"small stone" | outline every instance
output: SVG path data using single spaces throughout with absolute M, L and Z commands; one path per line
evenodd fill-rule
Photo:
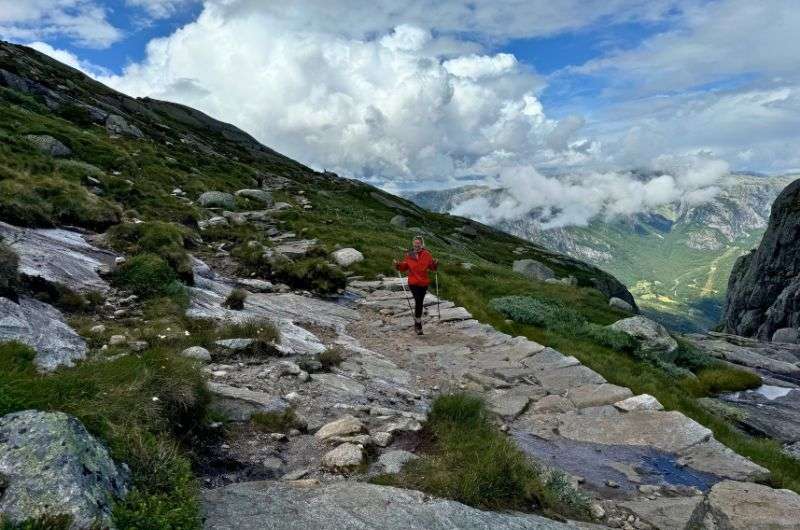
M 112 335 L 109 340 L 109 345 L 111 346 L 115 346 L 119 345 L 124 344 L 127 342 L 127 338 L 123 335 Z
M 302 371 L 297 375 L 297 379 L 301 382 L 307 382 L 310 380 L 310 376 L 308 372 L 300 370 Z
M 200 346 L 195 346 L 184 349 L 181 353 L 182 356 L 195 359 L 206 362 L 210 362 L 212 360 L 210 352 L 207 349 Z
M 382 466 L 385 473 L 395 474 L 400 472 L 403 466 L 408 462 L 419 458 L 418 456 L 410 452 L 403 450 L 394 450 L 381 454 L 377 462 Z
M 322 465 L 331 470 L 345 470 L 359 465 L 363 462 L 364 456 L 364 449 L 359 445 L 348 443 L 343 443 L 334 449 L 326 453 L 322 458 Z
M 270 433 L 270 438 L 275 441 L 284 441 L 288 438 L 287 437 L 284 433 Z
M 131 341 L 128 345 L 131 350 L 136 352 L 140 352 L 145 350 L 148 346 L 149 345 L 147 341 L 137 340 L 139 341 Z
M 606 486 L 610 487 L 611 488 L 618 488 L 620 487 L 619 483 L 616 482 L 612 480 L 606 480 L 605 482 Z
M 602 519 L 605 515 L 605 510 L 600 505 L 596 503 L 592 503 L 590 507 L 591 514 L 593 518 L 598 520 Z
M 90 333 L 95 334 L 101 334 L 105 332 L 106 330 L 106 326 L 102 324 L 97 324 L 99 325 L 92 326 L 90 329 Z
M 338 265 L 342 267 L 349 267 L 349 266 L 364 260 L 363 254 L 354 248 L 342 248 L 332 253 L 331 256 Z
M 292 471 L 290 471 L 283 476 L 281 480 L 294 481 L 301 479 L 310 473 L 310 469 L 301 469 Z
M 387 447 L 391 442 L 392 438 L 392 434 L 388 432 L 376 432 L 371 434 L 372 442 L 379 447 Z
M 114 317 L 118 318 L 126 316 L 128 312 L 124 309 L 118 309 L 113 312 Z
M 314 435 L 315 439 L 322 441 L 337 436 L 342 436 L 361 433 L 364 429 L 362 422 L 351 415 L 346 415 L 336 420 L 328 423 L 321 427 Z

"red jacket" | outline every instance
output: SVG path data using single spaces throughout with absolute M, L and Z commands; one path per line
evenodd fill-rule
M 418 286 L 428 286 L 430 282 L 427 270 L 436 270 L 437 264 L 428 250 L 424 248 L 418 252 L 410 251 L 406 253 L 403 260 L 397 263 L 396 268 L 401 271 L 408 271 L 408 284 Z

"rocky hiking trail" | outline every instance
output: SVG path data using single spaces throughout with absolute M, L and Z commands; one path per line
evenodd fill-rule
M 534 528 L 589 524 L 552 522 L 539 516 L 490 514 L 459 505 L 459 510 L 476 513 L 468 519 L 445 522 L 449 508 L 420 494 L 388 492 L 386 487 L 359 482 L 377 473 L 397 472 L 417 448 L 414 433 L 419 432 L 431 399 L 441 393 L 464 391 L 482 396 L 519 447 L 544 465 L 567 472 L 576 487 L 593 498 L 592 512 L 599 525 L 622 528 L 795 528 L 792 514 L 800 510 L 800 495 L 753 483 L 767 479 L 768 471 L 718 443 L 708 429 L 676 411 L 665 411 L 655 398 L 611 384 L 574 358 L 521 337 L 511 337 L 473 319 L 467 310 L 441 299 L 441 321 L 437 317 L 434 295 L 427 295 L 426 335 L 415 336 L 399 279 L 350 282 L 347 298 L 337 303 L 294 294 L 250 294 L 243 311 L 221 310 L 221 302 L 234 284 L 205 271 L 194 292 L 190 315 L 206 318 L 269 318 L 278 321 L 287 345 L 286 356 L 261 362 L 212 362 L 207 368 L 212 378 L 211 387 L 231 415 L 244 418 L 250 410 L 281 411 L 291 406 L 306 425 L 305 433 L 295 430 L 286 435 L 255 432 L 243 426 L 223 446 L 228 459 L 240 463 L 240 470 L 205 478 L 204 507 L 207 528 L 326 528 L 331 516 L 343 521 L 342 528 Z M 303 356 L 337 346 L 345 360 L 329 373 L 308 373 L 301 368 Z M 401 522 L 413 512 L 419 515 L 414 524 Z
M 415 335 L 400 278 L 350 282 L 344 295 L 327 300 L 260 280 L 233 278 L 223 252 L 205 257 L 217 270 L 195 257 L 187 316 L 221 323 L 270 321 L 281 337 L 268 356 L 252 354 L 253 339 L 236 338 L 217 340 L 213 348 L 190 347 L 183 353 L 204 363 L 215 408 L 232 420 L 219 447 L 210 447 L 202 470 L 202 507 L 206 528 L 332 528 L 399 528 L 767 528 L 798 528 L 800 495 L 759 484 L 768 478 L 768 471 L 717 442 L 708 429 L 676 411 L 664 411 L 656 399 L 610 383 L 574 358 L 523 337 L 511 337 L 475 320 L 465 308 L 440 299 L 441 320 L 431 293 L 426 298 L 425 336 Z M 487 512 L 417 492 L 367 483 L 371 476 L 397 472 L 422 449 L 418 435 L 435 396 L 451 392 L 466 392 L 483 396 L 501 429 L 525 452 L 544 466 L 566 472 L 573 486 L 590 497 L 594 523 L 557 521 L 533 514 Z M 114 292 L 96 271 L 108 270 L 122 257 L 96 247 L 92 237 L 68 230 L 21 229 L 0 224 L 19 252 L 24 273 L 67 285 L 78 291 L 98 288 L 110 295 L 109 315 L 136 314 L 135 303 Z M 19 306 L 11 302 L 0 323 L 0 335 L 36 346 L 39 353 L 36 362 L 42 372 L 86 358 L 88 347 L 53 306 L 22 297 Z M 257 429 L 249 420 L 255 413 L 284 413 L 291 408 L 297 417 L 296 428 L 270 433 Z M 313 365 L 319 354 L 332 348 L 339 350 L 343 361 L 326 372 Z M 222 307 L 226 297 L 235 287 L 249 289 L 242 311 Z M 735 361 L 746 353 L 717 341 L 718 356 Z M 283 245 L 300 246 L 291 233 L 277 233 Z M 774 359 L 767 367 L 775 374 L 790 365 Z M 134 340 L 127 345 L 133 353 L 141 346 Z M 14 311 L 30 311 L 36 321 Z

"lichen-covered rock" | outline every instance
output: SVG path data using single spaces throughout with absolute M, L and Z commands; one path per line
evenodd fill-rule
M 658 352 L 663 352 L 670 353 L 677 349 L 678 345 L 676 340 L 672 338 L 666 328 L 660 324 L 642 316 L 635 316 L 619 320 L 611 324 L 610 328 L 616 330 L 621 331 L 641 341 L 643 349 Z
M 106 128 L 109 133 L 113 134 L 129 136 L 135 138 L 142 138 L 145 136 L 139 128 L 129 123 L 121 116 L 114 114 L 110 114 L 106 117 L 105 124 Z
M 243 189 L 236 192 L 236 196 L 244 197 L 251 200 L 256 201 L 261 203 L 267 207 L 272 207 L 274 204 L 274 200 L 271 193 L 269 191 L 258 189 Z
M 40 371 L 50 371 L 62 366 L 73 366 L 75 361 L 85 358 L 87 350 L 86 342 L 65 322 L 59 310 L 54 307 L 29 297 L 22 296 L 17 303 L 5 298 L 0 298 L 0 341 L 17 341 L 27 345 L 37 351 L 34 361 Z
M 234 196 L 228 193 L 217 191 L 208 191 L 201 194 L 198 201 L 201 206 L 210 208 L 213 207 L 232 209 L 235 207 L 235 203 Z
M 73 529 L 94 528 L 94 524 L 104 527 L 109 525 L 113 502 L 127 494 L 127 474 L 116 466 L 105 447 L 89 433 L 76 418 L 60 412 L 45 412 L 29 410 L 9 414 L 0 418 L 0 476 L 4 476 L 7 483 L 5 490 L 0 496 L 0 516 L 13 523 L 45 515 L 69 514 L 73 519 Z
M 55 157 L 64 156 L 68 156 L 73 152 L 67 146 L 57 139 L 49 135 L 26 135 L 25 139 L 41 152 Z
M 378 459 L 378 463 L 382 468 L 383 472 L 393 474 L 399 473 L 407 462 L 420 458 L 413 453 L 403 450 L 393 450 L 382 454 Z
M 314 436 L 317 440 L 322 441 L 335 436 L 343 436 L 362 432 L 364 429 L 363 423 L 358 419 L 350 415 L 346 415 L 341 418 L 326 424 L 317 431 Z
M 210 362 L 212 358 L 210 352 L 205 348 L 201 346 L 194 346 L 184 349 L 181 353 L 181 355 L 188 358 L 191 358 L 205 362 Z
M 356 263 L 363 261 L 364 257 L 362 253 L 353 248 L 343 248 L 333 252 L 331 256 L 338 265 L 342 267 L 347 267 Z
M 521 274 L 531 279 L 542 281 L 555 277 L 553 270 L 540 262 L 532 259 L 524 259 L 522 260 L 515 260 L 513 263 L 513 271 Z
M 331 470 L 345 470 L 350 469 L 359 465 L 364 461 L 364 451 L 363 446 L 352 443 L 343 443 L 334 449 L 324 454 L 321 461 L 323 466 Z

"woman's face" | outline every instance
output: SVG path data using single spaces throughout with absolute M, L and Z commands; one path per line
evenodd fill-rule
M 422 247 L 422 241 L 419 239 L 414 239 L 412 243 L 413 244 L 413 248 L 415 251 L 419 251 Z

